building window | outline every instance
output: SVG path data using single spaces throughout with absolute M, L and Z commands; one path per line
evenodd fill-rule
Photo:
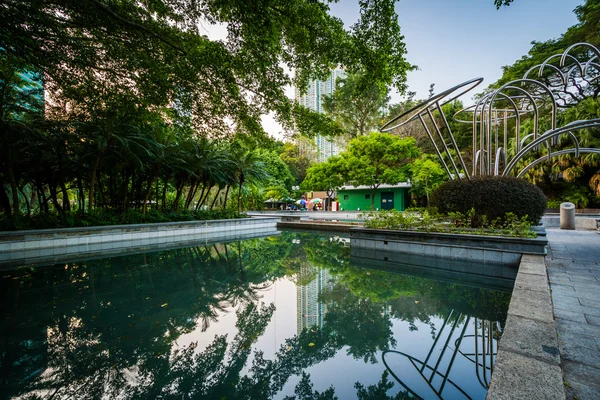
M 344 195 L 344 200 L 348 200 L 348 195 Z
M 365 197 L 366 200 L 369 200 L 371 198 L 370 194 L 366 194 Z

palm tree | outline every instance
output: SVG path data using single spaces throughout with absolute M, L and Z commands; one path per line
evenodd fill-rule
M 241 212 L 241 198 L 244 183 L 258 183 L 264 181 L 269 178 L 269 174 L 264 163 L 260 159 L 257 153 L 250 151 L 246 151 L 238 155 L 236 163 L 238 190 L 238 212 Z

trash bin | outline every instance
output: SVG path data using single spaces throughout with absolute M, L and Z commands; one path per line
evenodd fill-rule
M 560 228 L 563 229 L 571 229 L 571 230 L 575 229 L 575 205 L 569 202 L 565 202 L 560 204 Z

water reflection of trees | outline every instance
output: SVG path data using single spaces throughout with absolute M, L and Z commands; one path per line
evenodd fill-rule
M 292 398 L 303 399 L 335 398 L 334 389 L 318 392 L 313 389 L 309 376 L 303 373 L 308 367 L 328 359 L 345 346 L 348 355 L 373 363 L 378 353 L 396 345 L 392 332 L 392 318 L 429 323 L 432 317 L 444 314 L 448 307 L 464 307 L 464 314 L 475 315 L 486 307 L 476 292 L 465 293 L 452 285 L 350 266 L 348 248 L 333 240 L 314 235 L 284 233 L 281 237 L 205 246 L 50 267 L 12 271 L 0 276 L 0 294 L 2 302 L 0 369 L 3 396 L 37 398 L 172 398 L 269 398 L 279 392 L 291 376 L 303 374 Z M 259 352 L 252 353 L 253 344 L 263 333 L 273 314 L 273 306 L 259 305 L 260 293 L 281 276 L 294 274 L 307 263 L 315 267 L 328 268 L 336 283 L 321 293 L 321 300 L 329 304 L 323 329 L 308 329 L 286 340 L 274 356 L 267 359 Z M 233 307 L 237 309 L 237 332 L 233 338 L 218 336 L 202 352 L 194 345 L 174 350 L 174 343 L 180 336 L 200 327 L 205 330 Z M 357 383 L 357 396 L 364 399 L 376 393 L 385 398 L 392 384 L 385 373 L 377 385 L 365 387 Z M 402 391 L 395 398 L 405 398 L 406 393 Z

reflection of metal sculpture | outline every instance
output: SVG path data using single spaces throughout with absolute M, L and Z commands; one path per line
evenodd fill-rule
M 385 355 L 396 354 L 406 358 L 420 375 L 427 386 L 437 398 L 442 399 L 447 382 L 467 399 L 472 397 L 454 380 L 450 379 L 451 371 L 458 353 L 475 364 L 475 373 L 479 382 L 484 389 L 488 390 L 497 350 L 497 339 L 496 334 L 501 332 L 500 324 L 475 318 L 474 323 L 470 324 L 471 318 L 467 316 L 461 329 L 458 323 L 466 317 L 462 314 L 454 315 L 454 311 L 450 311 L 434 340 L 426 357 L 423 361 L 403 352 L 392 350 L 387 350 L 382 353 L 382 360 L 388 371 L 404 389 L 416 398 L 421 399 L 429 396 L 422 396 L 417 393 L 415 388 L 409 387 L 398 375 L 388 362 Z M 432 357 L 441 337 L 446 337 L 440 353 Z M 468 338 L 473 338 L 473 351 L 463 350 Z M 458 327 L 461 331 L 454 341 L 454 348 L 450 347 L 451 340 Z M 442 361 L 448 354 L 450 358 L 444 372 L 441 371 L 446 363 Z M 474 327 L 472 334 L 467 334 L 467 330 L 470 326 Z M 449 331 L 446 329 L 453 318 Z M 446 353 L 446 349 L 450 349 L 450 353 Z
M 479 175 L 510 175 L 525 156 L 543 146 L 547 154 L 516 171 L 519 178 L 530 169 L 542 162 L 563 154 L 600 153 L 600 149 L 580 147 L 577 134 L 583 129 L 600 127 L 600 119 L 575 121 L 557 129 L 556 124 L 558 109 L 575 104 L 597 89 L 600 76 L 600 50 L 587 43 L 578 43 L 568 48 L 564 53 L 551 56 L 541 64 L 534 66 L 520 79 L 509 82 L 492 92 L 483 95 L 475 105 L 459 111 L 454 116 L 455 121 L 472 124 L 472 138 L 473 164 L 470 174 L 468 170 L 447 120 L 442 110 L 442 106 L 456 99 L 481 83 L 483 79 L 479 78 L 465 82 L 434 96 L 391 120 L 381 128 L 381 132 L 387 132 L 415 120 L 419 120 L 428 136 L 443 166 L 451 179 Z M 540 134 L 540 111 L 550 109 L 549 129 Z M 533 125 L 532 132 L 522 137 L 521 118 L 525 115 L 532 119 Z M 574 143 L 572 148 L 553 151 L 561 136 L 567 137 Z M 432 126 L 441 144 L 440 148 L 428 125 Z M 446 154 L 453 171 L 449 167 L 442 153 Z M 436 112 L 442 126 L 435 119 Z M 513 134 L 514 144 L 510 139 Z M 502 127 L 502 139 L 500 133 Z

